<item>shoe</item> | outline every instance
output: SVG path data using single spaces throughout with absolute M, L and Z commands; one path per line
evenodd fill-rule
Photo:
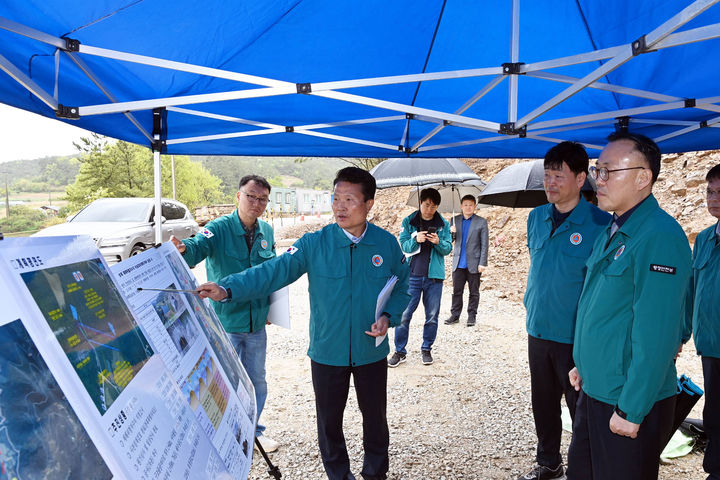
M 475 326 L 476 322 L 476 319 L 474 318 L 468 318 L 467 323 L 467 327 L 470 327 Z
M 429 365 L 433 364 L 434 361 L 430 351 L 428 350 L 423 350 L 422 353 L 422 363 L 425 365 Z
M 274 452 L 279 449 L 280 444 L 272 439 L 264 435 L 259 435 L 261 436 L 256 437 L 265 452 L 268 453 Z M 258 445 L 255 445 L 256 450 Z
M 522 476 L 518 477 L 518 480 L 542 480 L 557 479 L 563 477 L 564 471 L 562 465 L 559 465 L 553 469 L 549 467 L 541 465 L 536 465 L 534 468 Z
M 388 360 L 388 367 L 393 368 L 397 367 L 400 364 L 405 362 L 406 360 L 406 355 L 398 352 L 395 352 L 392 357 Z
M 444 321 L 444 324 L 449 325 L 459 323 L 459 317 L 454 316 L 450 316 L 449 318 Z

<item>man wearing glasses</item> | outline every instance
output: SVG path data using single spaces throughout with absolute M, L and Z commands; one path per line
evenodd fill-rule
M 528 217 L 527 228 L 528 247 L 531 259 L 524 302 L 526 309 L 526 326 L 528 334 L 528 357 L 531 381 L 531 402 L 538 441 L 535 466 L 517 480 L 545 480 L 563 477 L 562 457 L 560 451 L 562 433 L 561 400 L 564 395 L 572 419 L 574 417 L 578 394 L 570 384 L 567 373 L 574 367 L 572 352 L 578 301 L 582 290 L 586 271 L 585 264 L 595 241 L 610 221 L 610 216 L 585 200 L 581 195 L 588 171 L 589 159 L 584 147 L 578 143 L 566 141 L 555 146 L 546 153 L 544 161 L 544 188 L 549 203 L 535 208 Z
M 720 222 L 717 222 L 697 235 L 693 250 L 693 263 L 687 308 L 688 312 L 686 319 L 688 326 L 684 339 L 689 339 L 690 323 L 692 321 L 692 331 L 697 352 L 702 358 L 705 392 L 705 404 L 703 412 L 703 421 L 708 440 L 705 452 L 703 467 L 708 474 L 707 480 L 720 480 L 720 402 L 720 304 L 718 300 L 720 293 Z M 707 207 L 710 214 L 720 221 L 720 163 L 710 169 L 706 177 L 707 183 Z
M 231 274 L 238 273 L 275 257 L 275 247 L 272 227 L 259 218 L 268 204 L 271 187 L 265 178 L 255 175 L 246 175 L 240 180 L 237 195 L 238 210 L 209 222 L 196 237 L 180 241 L 174 237 L 170 238 L 191 268 L 206 259 L 207 279 L 215 282 Z M 265 327 L 269 308 L 268 296 L 249 301 L 229 303 L 213 303 L 214 308 L 254 386 L 256 399 L 257 415 L 256 436 L 266 452 L 276 451 L 280 444 L 263 434 L 265 426 L 260 423 L 260 418 L 267 396 L 265 365 L 267 339 Z
M 376 183 L 371 173 L 356 167 L 347 167 L 338 171 L 335 179 L 332 206 L 335 222 L 302 237 L 282 255 L 272 261 L 224 278 L 217 283 L 206 283 L 198 288 L 199 296 L 232 303 L 263 296 L 295 281 L 307 273 L 310 307 L 308 356 L 311 360 L 311 373 L 315 398 L 319 448 L 327 476 L 331 480 L 355 480 L 350 463 L 343 425 L 351 378 L 362 418 L 364 459 L 361 474 L 364 480 L 386 480 L 389 467 L 389 428 L 387 422 L 387 356 L 389 348 L 386 336 L 388 327 L 399 325 L 401 315 L 409 301 L 408 286 L 409 271 L 406 260 L 395 238 L 388 232 L 368 222 L 367 217 L 374 203 Z M 376 312 L 378 297 L 393 278 L 396 282 L 389 292 L 382 312 Z
M 580 394 L 577 406 L 568 458 L 567 480 L 606 479 L 657 479 L 660 453 L 669 436 L 674 412 L 677 380 L 674 359 L 681 345 L 685 302 L 691 268 L 691 256 L 687 238 L 677 221 L 660 208 L 651 191 L 660 171 L 661 155 L 656 143 L 643 136 L 619 132 L 611 135 L 591 174 L 596 177 L 599 208 L 614 213 L 612 223 L 596 241 L 588 261 L 585 284 L 579 301 L 573 354 L 576 367 L 569 372 L 570 382 Z

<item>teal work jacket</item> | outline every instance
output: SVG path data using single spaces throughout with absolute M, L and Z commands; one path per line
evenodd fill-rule
M 683 340 L 687 340 L 690 335 L 690 326 L 698 355 L 720 358 L 720 245 L 715 242 L 717 224 L 704 230 L 697 236 L 693 250 L 692 274 L 690 282 L 687 309 L 686 324 L 687 328 Z
M 390 327 L 399 325 L 402 313 L 409 302 L 408 287 L 409 268 L 396 240 L 390 233 L 369 223 L 363 239 L 355 245 L 337 224 L 331 224 L 316 232 L 306 234 L 283 254 L 275 259 L 238 274 L 230 275 L 217 283 L 232 292 L 229 305 L 268 295 L 272 292 L 295 281 L 303 274 L 308 274 L 310 306 L 309 346 L 308 355 L 314 362 L 334 366 L 359 366 L 379 361 L 389 354 L 387 338 L 376 348 L 375 338 L 365 334 L 376 320 L 375 313 L 378 295 L 393 274 L 399 278 L 383 311 L 390 315 Z
M 452 251 L 452 240 L 449 223 L 436 212 L 436 216 L 442 221 L 443 226 L 436 231 L 439 238 L 439 243 L 433 246 L 430 256 L 430 260 L 428 272 L 428 278 L 444 280 L 445 276 L 445 270 L 444 257 Z M 399 241 L 403 252 L 408 253 L 412 253 L 418 249 L 420 245 L 415 239 L 415 234 L 419 229 L 411 223 L 411 219 L 420 214 L 417 210 L 402 220 L 402 228 L 399 237 Z
M 587 275 L 579 302 L 573 355 L 586 394 L 595 399 L 618 407 L 627 414 L 627 421 L 640 424 L 656 402 L 674 395 L 677 383 L 675 366 L 673 360 L 681 342 L 686 294 L 691 270 L 691 253 L 687 239 L 678 222 L 660 208 L 654 196 L 650 195 L 638 207 L 616 233 L 606 248 L 610 227 L 596 240 L 593 251 L 587 262 Z
M 251 251 L 248 251 L 245 237 L 246 233 L 236 210 L 231 214 L 225 215 L 208 223 L 197 235 L 189 239 L 183 240 L 186 248 L 183 257 L 191 268 L 206 259 L 207 280 L 216 282 L 230 274 L 241 272 L 275 257 L 275 247 L 272 227 L 267 223 L 259 219 Z M 269 308 L 269 300 L 266 296 L 243 302 L 225 303 L 211 302 L 225 330 L 231 333 L 242 333 L 259 331 L 265 327 Z
M 604 231 L 611 219 L 610 215 L 591 204 L 581 197 L 580 201 L 570 214 L 551 236 L 552 226 L 553 204 L 541 205 L 530 212 L 527 223 L 527 238 L 530 257 L 530 265 L 524 301 L 526 312 L 526 327 L 528 334 L 534 337 L 569 344 L 573 343 L 578 301 L 582 290 L 586 272 L 586 262 L 591 252 L 596 238 Z

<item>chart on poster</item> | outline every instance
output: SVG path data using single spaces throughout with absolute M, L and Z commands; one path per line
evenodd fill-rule
M 201 422 L 175 372 L 168 365 L 153 341 L 154 331 L 147 329 L 135 316 L 92 240 L 87 237 L 8 238 L 0 242 L 0 272 L 5 283 L 3 305 L 15 305 L 16 309 L 4 309 L 0 318 L 1 365 L 4 375 L 0 375 L 0 403 L 2 410 L 0 433 L 0 468 L 14 469 L 14 478 L 126 478 L 168 479 L 183 478 L 216 479 L 242 478 L 233 473 L 245 467 L 227 463 L 229 456 L 218 453 L 206 424 Z M 201 330 L 186 318 L 184 326 L 181 306 L 163 298 L 152 307 L 167 314 L 166 323 L 179 325 L 168 332 L 168 343 L 181 357 L 204 342 Z M 30 416 L 7 416 L 4 405 L 24 402 Z M 208 409 L 216 418 L 217 412 L 207 400 Z M 214 372 L 210 363 L 206 372 Z M 24 444 L 28 454 L 20 451 Z
M 185 262 L 172 244 L 166 243 L 113 266 L 112 271 L 117 277 L 120 290 L 149 338 L 152 345 L 168 366 L 203 432 L 209 437 L 233 476 L 241 477 L 249 472 L 251 462 L 255 427 L 255 409 L 253 388 L 215 313 L 207 302 L 193 294 L 174 290 L 193 290 L 197 285 L 194 277 L 187 268 Z

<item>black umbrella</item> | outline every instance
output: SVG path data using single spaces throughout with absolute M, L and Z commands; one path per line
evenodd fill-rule
M 548 202 L 544 190 L 543 182 L 544 174 L 543 159 L 514 164 L 507 167 L 496 174 L 488 183 L 477 202 L 484 204 L 520 208 L 533 208 Z M 594 181 L 588 176 L 582 191 L 595 191 Z
M 378 189 L 403 186 L 418 186 L 434 184 L 458 184 L 468 180 L 481 180 L 464 162 L 456 158 L 392 158 L 381 162 L 369 172 L 375 177 Z
M 469 180 L 459 184 L 442 185 L 444 184 L 432 184 L 425 186 L 435 188 L 441 194 L 441 201 L 438 207 L 438 211 L 442 213 L 452 213 L 454 218 L 455 212 L 455 207 L 460 205 L 462 198 L 467 195 L 471 195 L 477 198 L 482 193 L 485 183 L 481 180 Z M 409 194 L 406 205 L 413 207 L 417 205 L 420 193 L 422 187 L 415 187 Z

